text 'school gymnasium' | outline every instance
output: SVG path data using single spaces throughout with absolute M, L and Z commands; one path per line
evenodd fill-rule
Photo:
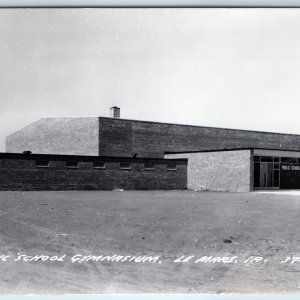
M 111 117 L 77 117 L 43 118 L 8 136 L 6 140 L 6 153 L 0 153 L 0 190 L 50 190 L 85 189 L 105 190 L 120 189 L 130 190 L 151 189 L 191 189 L 217 191 L 249 192 L 258 189 L 300 189 L 300 135 L 274 133 L 195 126 L 120 119 L 120 108 L 111 107 Z

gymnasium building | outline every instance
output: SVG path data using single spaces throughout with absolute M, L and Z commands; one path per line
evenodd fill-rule
M 219 128 L 122 119 L 121 120 L 119 107 L 111 107 L 111 117 L 76 117 L 42 118 L 6 137 L 6 153 L 0 154 L 0 190 L 63 189 L 97 189 L 102 190 L 123 189 L 187 189 L 211 191 L 246 192 L 263 189 L 300 189 L 300 135 Z

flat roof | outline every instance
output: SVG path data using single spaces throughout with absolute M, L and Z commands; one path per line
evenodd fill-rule
M 156 124 L 169 125 L 178 126 L 193 127 L 207 129 L 219 129 L 231 131 L 240 131 L 252 133 L 256 133 L 273 134 L 281 135 L 300 136 L 300 134 L 287 133 L 279 132 L 266 131 L 254 130 L 235 128 L 217 127 L 211 126 L 207 126 L 188 124 L 173 123 L 154 121 L 145 120 L 131 119 L 122 118 L 106 117 L 100 116 L 97 118 L 102 119 L 107 119 L 119 121 L 137 122 L 144 123 Z M 54 118 L 56 117 L 51 117 Z
M 140 163 L 146 161 L 154 161 L 158 163 L 164 163 L 168 161 L 188 162 L 186 158 L 172 159 L 159 158 L 145 157 L 136 157 L 136 158 L 129 156 L 128 157 L 122 156 L 90 156 L 78 155 L 56 154 L 41 154 L 33 153 L 29 154 L 25 153 L 16 153 L 0 152 L 0 159 L 11 159 L 34 160 L 38 159 L 43 160 L 50 160 L 57 161 L 64 160 L 73 161 L 77 160 L 89 162 L 104 160 L 114 162 L 123 161 L 127 161 Z
M 294 153 L 298 152 L 300 155 L 300 150 L 279 149 L 269 148 L 250 147 L 249 147 L 237 147 L 233 148 L 224 148 L 207 150 L 203 150 L 187 151 L 181 151 L 177 152 L 169 151 L 164 152 L 165 155 L 170 154 L 182 154 L 195 153 L 214 152 L 234 151 L 251 150 L 267 151 L 286 152 L 290 152 Z

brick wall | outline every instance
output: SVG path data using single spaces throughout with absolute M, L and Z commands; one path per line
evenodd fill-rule
M 167 171 L 167 160 L 146 160 L 138 159 L 136 160 L 123 158 L 108 159 L 98 158 L 105 162 L 105 169 L 95 169 L 92 159 L 68 158 L 61 160 L 56 157 L 36 156 L 38 160 L 46 160 L 50 159 L 49 167 L 36 167 L 36 160 L 28 158 L 27 159 L 15 158 L 8 159 L 0 158 L 0 190 L 112 190 L 118 188 L 128 190 L 161 190 L 186 189 L 187 183 L 187 161 L 176 161 L 177 171 Z M 73 160 L 79 161 L 78 168 L 70 169 L 66 168 L 66 160 Z M 120 169 L 120 162 L 131 162 L 131 170 L 124 170 Z M 144 165 L 145 162 L 151 162 L 155 164 L 155 170 L 145 170 Z
M 100 155 L 113 155 L 128 156 L 130 153 L 135 152 L 144 157 L 163 157 L 164 152 L 186 152 L 204 150 L 231 148 L 257 148 L 280 149 L 293 150 L 300 149 L 300 135 L 295 135 L 249 131 L 217 128 L 159 123 L 107 118 L 99 118 L 99 151 Z
M 238 151 L 227 151 L 205 152 L 196 153 L 174 154 L 169 154 L 164 157 L 169 158 L 188 158 L 188 189 L 200 189 L 212 191 L 243 192 L 248 192 L 252 190 L 251 179 L 251 150 L 240 150 Z
M 186 152 L 204 150 L 231 148 L 260 148 L 294 150 L 300 149 L 300 135 L 295 135 L 249 131 L 173 124 L 160 123 L 100 117 L 101 118 L 45 118 L 31 124 L 6 138 L 6 152 L 22 152 L 27 149 L 35 153 L 83 155 L 130 156 L 134 151 L 141 157 L 155 157 L 162 158 L 165 152 Z
M 6 152 L 10 152 L 21 153 L 26 150 L 30 150 L 34 153 L 55 154 L 86 155 L 98 155 L 99 119 L 96 117 L 71 117 L 67 118 L 43 118 L 33 123 L 14 133 L 6 138 Z

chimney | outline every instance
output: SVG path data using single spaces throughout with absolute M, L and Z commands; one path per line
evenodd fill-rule
M 120 108 L 116 106 L 114 106 L 110 108 L 110 117 L 116 118 L 120 118 Z

